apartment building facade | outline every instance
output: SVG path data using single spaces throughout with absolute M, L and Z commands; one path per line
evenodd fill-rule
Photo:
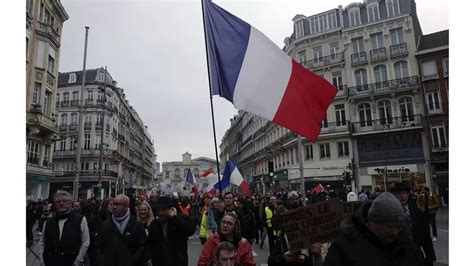
M 328 109 L 326 118 L 321 125 L 321 133 L 316 142 L 312 143 L 303 138 L 303 168 L 306 191 L 317 183 L 329 185 L 336 190 L 350 185 L 355 189 L 372 191 L 376 188 L 382 189 L 394 182 L 407 181 L 414 185 L 431 184 L 431 168 L 429 162 L 429 151 L 424 119 L 423 97 L 421 92 L 418 65 L 415 55 L 418 41 L 422 34 L 416 12 L 416 6 L 413 0 L 369 0 L 362 3 L 353 3 L 307 17 L 303 15 L 296 15 L 293 20 L 295 32 L 285 40 L 284 51 L 305 67 L 330 81 L 339 91 Z M 240 112 L 231 122 L 231 126 L 222 139 L 221 150 L 221 160 L 229 157 L 252 178 L 254 183 L 270 183 L 277 191 L 281 188 L 299 188 L 300 176 L 297 152 L 297 139 L 293 133 L 268 121 L 261 122 L 256 126 L 257 118 L 244 112 Z M 352 181 L 344 180 L 345 173 L 349 173 Z M 276 186 L 281 176 L 283 180 L 281 187 Z M 270 178 L 269 172 L 276 174 Z
M 441 197 L 443 203 L 447 203 L 448 199 L 449 169 L 449 96 L 449 31 L 446 30 L 422 36 L 419 42 L 416 56 L 418 60 L 419 70 L 421 81 L 423 98 L 423 105 L 425 113 L 425 129 L 428 139 L 430 155 L 430 162 L 434 187 Z
M 51 148 L 56 133 L 55 122 L 56 118 L 54 104 L 58 81 L 58 71 L 60 55 L 61 39 L 63 23 L 68 20 L 69 16 L 59 0 L 44 1 L 40 0 L 26 0 L 26 141 L 27 145 L 26 156 L 26 197 L 33 200 L 49 198 L 49 186 L 54 177 L 52 165 L 52 155 Z
M 60 73 L 59 78 L 58 92 L 56 96 L 56 103 L 58 115 L 57 128 L 59 137 L 54 146 L 53 162 L 55 171 L 55 178 L 51 185 L 53 191 L 58 189 L 72 190 L 76 169 L 77 140 L 78 134 L 82 134 L 83 144 L 81 151 L 80 182 L 79 195 L 82 198 L 90 197 L 98 185 L 100 168 L 101 170 L 102 196 L 108 196 L 125 192 L 129 189 L 133 191 L 145 189 L 152 186 L 153 166 L 153 160 L 155 153 L 153 141 L 147 129 L 138 114 L 129 103 L 125 96 L 124 89 L 119 87 L 107 70 L 103 68 L 86 70 L 83 106 L 82 110 L 83 120 L 83 132 L 79 132 L 79 107 L 81 96 L 82 79 L 83 71 Z M 103 148 L 101 158 L 101 145 Z

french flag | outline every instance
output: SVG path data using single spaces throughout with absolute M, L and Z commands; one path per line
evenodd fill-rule
M 202 192 L 201 190 L 202 193 L 207 193 L 211 195 L 216 195 L 217 191 L 215 187 L 216 184 L 218 184 L 218 177 L 215 173 L 213 168 L 211 167 L 200 176 L 203 177 L 206 179 L 207 179 L 209 185 L 207 187 L 203 188 L 201 188 Z
M 222 190 L 230 184 L 233 184 L 237 186 L 243 190 L 246 195 L 247 196 L 251 196 L 251 193 L 249 188 L 247 184 L 244 180 L 241 174 L 238 169 L 233 163 L 230 159 L 226 165 L 221 182 L 221 184 Z M 218 189 L 218 184 L 216 184 L 215 187 L 217 186 Z
M 198 191 L 197 187 L 197 183 L 193 174 L 189 168 L 186 179 L 186 183 L 189 183 L 192 187 L 192 191 L 193 193 L 197 193 Z
M 204 18 L 208 52 L 208 64 L 210 68 L 210 81 L 212 94 L 221 96 L 233 103 L 235 108 L 246 111 L 267 119 L 315 142 L 319 134 L 321 121 L 326 117 L 327 108 L 337 93 L 337 89 L 323 78 L 318 76 L 297 63 L 262 33 L 247 23 L 208 0 L 203 0 Z

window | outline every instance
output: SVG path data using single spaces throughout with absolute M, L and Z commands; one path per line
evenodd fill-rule
M 84 148 L 85 150 L 89 150 L 90 148 L 91 135 L 89 134 L 84 134 Z
M 95 142 L 95 149 L 98 150 L 100 149 L 101 141 L 101 135 L 99 132 L 97 135 L 96 133 Z
M 41 5 L 41 11 L 40 9 L 41 14 L 40 15 L 43 23 L 50 24 L 51 20 L 51 15 L 48 9 L 42 4 Z
M 79 93 L 78 91 L 74 91 L 72 94 L 72 101 L 75 102 L 79 101 Z
M 46 89 L 45 94 L 43 101 L 43 114 L 47 116 L 49 116 L 50 104 L 52 95 L 51 90 L 47 90 Z
M 346 126 L 346 121 L 345 108 L 344 104 L 339 104 L 341 105 L 335 105 L 336 124 L 336 126 Z
M 53 73 L 54 73 L 54 68 L 55 70 L 54 65 L 55 61 L 53 57 L 49 55 L 48 58 L 48 72 Z
M 77 136 L 71 136 L 70 139 L 70 146 L 69 144 L 70 150 L 76 150 L 77 148 Z
M 382 125 L 388 125 L 392 124 L 392 118 L 391 105 L 389 100 L 383 100 L 378 102 L 379 116 Z
M 27 161 L 28 163 L 33 164 L 38 164 L 39 162 L 39 143 L 34 141 L 28 141 L 27 146 L 28 146 Z
M 387 69 L 385 65 L 379 65 L 375 67 L 374 66 L 374 70 L 375 82 L 377 83 L 381 82 L 386 81 L 388 80 L 387 73 Z
M 349 156 L 349 146 L 347 141 L 343 141 L 345 142 L 338 142 L 338 157 L 344 157 Z
M 438 77 L 436 60 L 431 60 L 429 61 L 424 61 L 422 64 L 423 79 L 439 78 Z
M 334 11 L 335 12 L 328 13 L 327 16 L 329 25 L 329 29 L 336 28 L 337 26 L 337 21 L 336 12 Z
M 443 58 L 443 64 L 444 76 L 447 77 L 449 73 L 449 59 L 450 58 L 447 57 Z
M 360 19 L 360 14 L 359 10 L 351 10 L 353 11 L 349 11 L 349 23 L 350 27 L 352 27 L 357 26 L 361 24 Z
M 322 60 L 322 48 L 321 46 L 317 46 L 312 48 L 313 52 L 313 57 L 315 62 L 321 62 Z
M 75 83 L 76 81 L 77 76 L 76 73 L 71 73 L 70 72 L 69 77 L 68 83 Z
M 323 16 L 319 16 L 319 20 L 320 30 L 322 31 L 326 31 L 328 28 L 327 19 L 325 15 L 321 15 Z
M 71 125 L 77 125 L 77 123 L 78 113 L 71 113 Z
M 398 29 L 394 29 L 390 30 L 391 39 L 392 45 L 396 45 L 399 44 L 404 43 L 403 36 L 403 32 L 402 28 L 396 28 Z
M 395 73 L 395 77 L 396 79 L 400 79 L 405 78 L 409 76 L 408 69 L 408 65 L 406 61 L 399 61 L 394 64 Z
M 339 42 L 334 42 L 329 44 L 330 48 L 330 53 L 331 55 L 335 55 L 339 53 L 340 53 L 340 51 Z M 332 59 L 334 59 L 333 56 Z
M 367 80 L 367 73 L 366 69 L 359 69 L 355 71 L 355 82 L 357 86 L 366 85 L 368 83 Z
M 304 28 L 303 21 L 299 21 L 295 23 L 295 30 L 297 40 L 299 38 L 300 38 L 304 36 Z
M 26 13 L 30 14 L 31 15 L 33 7 L 33 0 L 26 0 Z
M 90 124 L 92 123 L 92 118 L 90 114 L 87 114 L 85 117 L 85 123 Z
M 81 170 L 84 171 L 88 171 L 89 169 L 89 162 L 82 162 L 81 165 Z
M 63 101 L 64 103 L 68 103 L 69 101 L 69 92 L 64 92 L 63 95 Z
M 367 8 L 368 18 L 368 22 L 370 23 L 376 21 L 380 19 L 379 14 L 379 9 L 378 5 L 372 5 Z
M 92 101 L 93 99 L 93 91 L 92 90 L 88 90 L 87 93 L 87 99 L 88 101 Z
M 306 52 L 304 49 L 303 51 L 299 51 L 297 54 L 297 59 L 300 64 L 304 64 L 306 61 Z
M 371 34 L 370 37 L 372 45 L 372 49 L 378 49 L 384 47 L 383 40 L 383 36 L 381 32 L 379 33 Z
M 26 59 L 28 62 L 28 58 L 29 44 L 29 38 L 26 38 Z
M 102 124 L 103 122 L 103 113 L 97 113 L 97 124 Z
M 400 99 L 399 98 L 399 103 L 400 111 L 402 118 L 402 122 L 413 121 L 414 121 L 414 112 L 413 107 L 412 98 L 408 97 L 404 97 Z
M 388 17 L 392 17 L 400 14 L 399 10 L 398 1 L 399 0 L 387 0 L 386 3 L 387 11 L 387 15 Z
M 320 127 L 321 128 L 328 128 L 328 121 L 326 116 L 322 121 Z
M 105 82 L 105 72 L 100 71 L 99 73 L 98 71 L 98 81 L 101 82 Z
M 440 102 L 439 91 L 431 91 L 426 93 L 428 102 L 428 109 L 430 113 L 436 113 L 441 111 L 441 106 Z
M 432 132 L 432 136 L 433 146 L 434 148 L 438 148 L 447 147 L 447 140 L 444 126 L 434 126 L 431 128 Z
M 310 19 L 310 28 L 311 34 L 312 34 L 316 33 L 320 31 L 319 28 L 318 17 L 314 17 Z
M 306 145 L 305 148 L 305 160 L 313 160 L 313 146 L 311 145 Z
M 59 106 L 60 100 L 60 93 L 57 93 L 56 96 L 56 108 L 60 107 Z
M 62 139 L 60 142 L 60 151 L 65 151 L 66 149 L 66 139 Z
M 33 90 L 32 99 L 32 104 L 39 104 L 40 100 L 41 90 L 41 83 L 39 83 L 35 82 Z
M 68 114 L 66 112 L 65 114 L 61 114 L 61 121 L 60 125 L 64 126 L 67 125 Z
M 361 37 L 357 38 L 355 38 L 351 40 L 352 44 L 353 52 L 353 54 L 357 54 L 363 52 L 364 52 L 363 38 Z
M 324 143 L 326 144 L 320 144 L 320 157 L 321 159 L 326 158 L 330 158 L 330 147 L 329 143 Z
M 43 159 L 43 164 L 41 164 L 45 167 L 49 167 L 48 166 L 50 160 L 49 159 L 49 151 L 50 147 L 47 145 L 44 146 Z
M 342 75 L 341 71 L 334 71 L 336 72 L 332 72 L 332 81 L 333 85 L 337 87 L 339 91 L 340 90 L 343 90 L 343 86 Z
M 369 103 L 364 103 L 359 105 L 359 116 L 361 127 L 367 127 L 372 126 L 371 108 Z
M 180 169 L 178 168 L 177 167 L 174 171 L 174 178 L 180 178 Z

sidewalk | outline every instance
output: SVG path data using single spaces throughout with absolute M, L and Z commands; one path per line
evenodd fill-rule
M 436 216 L 437 229 L 438 233 L 438 242 L 433 242 L 433 244 L 437 258 L 437 261 L 433 264 L 436 266 L 442 266 L 449 265 L 449 211 L 448 207 L 443 207 L 445 208 L 439 210 Z

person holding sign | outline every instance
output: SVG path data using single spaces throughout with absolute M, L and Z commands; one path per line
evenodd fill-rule
M 213 234 L 206 242 L 202 249 L 198 262 L 198 266 L 206 266 L 211 263 L 215 263 L 215 256 L 217 248 L 219 244 L 226 241 L 231 243 L 238 249 L 235 257 L 235 265 L 252 266 L 257 266 L 253 259 L 253 253 L 251 244 L 246 239 L 241 237 L 239 221 L 238 217 L 233 213 L 226 213 L 220 221 L 217 233 Z
M 324 266 L 342 266 L 351 265 L 378 266 L 382 265 L 387 266 L 403 265 L 424 266 L 423 254 L 416 244 L 410 239 L 405 220 L 406 219 L 404 210 L 399 200 L 392 194 L 388 192 L 383 192 L 374 201 L 365 203 L 351 218 L 348 223 L 341 225 L 342 235 L 333 241 L 324 262 Z

